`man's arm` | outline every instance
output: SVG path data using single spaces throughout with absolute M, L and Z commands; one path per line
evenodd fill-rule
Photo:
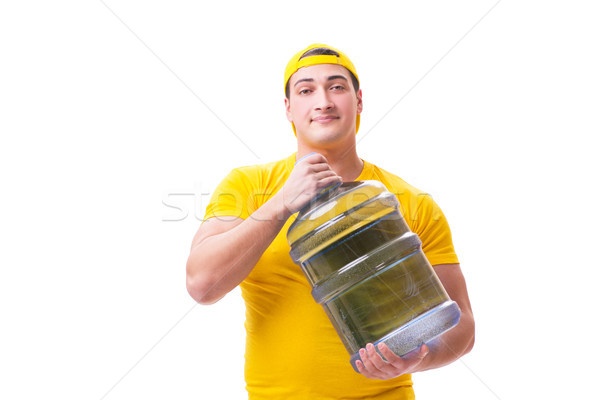
M 271 204 L 266 204 L 245 220 L 240 218 L 222 217 L 211 218 L 202 224 L 195 236 L 192 245 L 186 268 L 186 284 L 189 294 L 198 302 L 202 304 L 213 304 L 243 281 L 283 226 L 289 215 L 280 213 L 280 208 L 274 200 Z
M 444 264 L 434 266 L 435 271 L 451 299 L 457 303 L 461 310 L 461 316 L 459 324 L 430 343 L 430 346 L 425 345 L 401 358 L 396 355 L 386 346 L 380 343 L 379 349 L 387 360 L 386 362 L 377 354 L 372 344 L 367 344 L 366 349 L 361 349 L 360 354 L 364 363 L 357 361 L 358 370 L 367 377 L 373 379 L 390 379 L 406 373 L 412 373 L 441 367 L 454 361 L 466 354 L 472 349 L 474 342 L 474 321 L 465 281 L 459 264 Z
M 214 217 L 202 224 L 194 237 L 186 269 L 186 285 L 189 293 L 198 303 L 211 304 L 217 301 L 243 281 L 250 273 L 262 255 L 283 227 L 288 218 L 303 207 L 323 189 L 342 180 L 329 166 L 325 157 L 319 154 L 312 154 L 299 160 L 282 189 L 247 219 L 228 217 Z

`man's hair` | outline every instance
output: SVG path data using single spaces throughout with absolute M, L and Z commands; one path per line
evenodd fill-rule
M 302 59 L 310 56 L 323 55 L 333 55 L 339 57 L 339 53 L 331 49 L 325 48 L 319 47 L 321 48 L 315 48 L 308 51 L 302 55 L 299 59 Z M 359 89 L 359 83 L 356 77 L 351 71 L 346 68 L 349 73 L 355 93 L 357 93 Z M 289 88 L 289 79 L 286 85 L 285 90 L 286 98 L 290 99 L 289 98 L 290 93 Z

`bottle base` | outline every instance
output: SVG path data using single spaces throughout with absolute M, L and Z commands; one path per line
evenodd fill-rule
M 418 316 L 406 324 L 395 330 L 381 339 L 372 344 L 376 346 L 381 343 L 385 343 L 395 354 L 402 356 L 420 347 L 422 344 L 432 340 L 457 325 L 460 318 L 460 310 L 457 304 L 453 301 L 447 301 Z M 357 373 L 356 361 L 360 359 L 360 354 L 357 352 L 351 356 L 350 362 Z M 385 359 L 376 347 L 377 352 Z

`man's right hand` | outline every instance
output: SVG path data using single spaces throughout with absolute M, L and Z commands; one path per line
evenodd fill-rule
M 328 187 L 342 182 L 342 178 L 335 173 L 328 164 L 326 158 L 322 155 L 315 152 L 303 157 L 297 161 L 293 170 L 280 192 L 285 207 L 291 215 L 297 212 L 306 205 L 323 190 Z

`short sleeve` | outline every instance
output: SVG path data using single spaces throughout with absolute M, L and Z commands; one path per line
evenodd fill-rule
M 454 247 L 451 232 L 448 222 L 442 211 L 430 195 L 419 196 L 418 214 L 418 218 L 415 230 L 422 242 L 422 248 L 431 265 L 459 263 Z
M 215 217 L 236 217 L 244 219 L 248 218 L 251 213 L 252 205 L 248 203 L 251 201 L 251 185 L 247 176 L 238 169 L 234 169 L 222 180 L 213 193 L 206 209 L 204 220 Z

